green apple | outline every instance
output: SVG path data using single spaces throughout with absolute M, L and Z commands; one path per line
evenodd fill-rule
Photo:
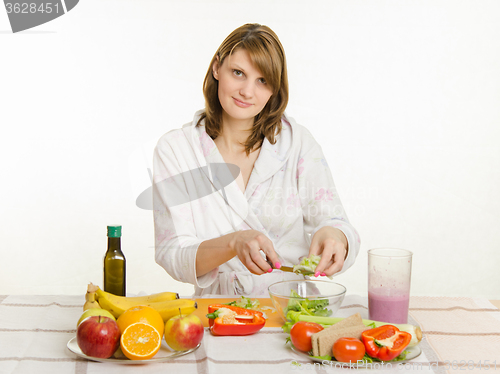
M 91 316 L 103 316 L 108 317 L 116 321 L 116 318 L 108 311 L 104 309 L 98 308 L 91 308 L 89 309 L 88 309 L 83 313 L 78 321 L 77 326 L 78 327 L 83 320 Z

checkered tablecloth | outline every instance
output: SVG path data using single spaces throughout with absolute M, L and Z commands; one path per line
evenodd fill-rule
M 296 354 L 285 343 L 286 335 L 282 333 L 280 328 L 265 328 L 257 334 L 244 337 L 213 337 L 207 330 L 199 350 L 176 359 L 159 363 L 146 363 L 140 366 L 93 362 L 79 357 L 67 349 L 67 342 L 76 335 L 76 322 L 82 312 L 83 296 L 0 296 L 0 374 L 12 374 L 73 373 L 77 374 L 178 373 L 243 373 L 336 372 L 354 370 L 317 364 Z M 422 354 L 407 364 L 356 370 L 364 372 L 386 372 L 397 371 L 427 373 L 458 373 L 463 370 L 482 372 L 500 368 L 500 311 L 486 299 L 439 297 L 412 297 L 410 304 L 410 322 L 421 326 L 425 337 L 420 344 Z M 357 312 L 367 319 L 367 298 L 355 295 L 347 295 L 337 315 L 346 317 Z

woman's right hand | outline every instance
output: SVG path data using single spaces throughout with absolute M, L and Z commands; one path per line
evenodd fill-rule
M 272 271 L 272 268 L 259 251 L 263 251 L 267 258 L 274 266 L 274 267 L 279 269 L 281 266 L 272 242 L 266 235 L 256 230 L 243 230 L 235 232 L 233 237 L 229 244 L 230 248 L 234 251 L 240 260 L 247 268 L 251 273 L 259 275 Z

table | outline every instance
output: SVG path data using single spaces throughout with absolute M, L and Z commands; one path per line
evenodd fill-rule
M 297 355 L 285 343 L 286 336 L 279 327 L 279 317 L 270 317 L 268 326 L 255 335 L 243 337 L 215 337 L 206 332 L 201 347 L 194 352 L 171 361 L 137 366 L 92 362 L 78 357 L 66 348 L 66 344 L 76 333 L 76 322 L 82 312 L 84 295 L 20 296 L 0 296 L 0 374 L 73 373 L 77 374 L 118 373 L 236 373 L 343 372 L 351 370 L 316 364 Z M 386 372 L 397 371 L 425 373 L 455 373 L 459 370 L 482 372 L 500 367 L 500 301 L 491 301 L 481 298 L 451 297 L 411 297 L 409 322 L 421 325 L 425 337 L 420 344 L 423 353 L 410 364 L 390 368 L 373 368 L 371 372 Z M 367 319 L 367 298 L 355 295 L 347 295 L 337 315 L 346 317 L 357 312 Z M 198 314 L 203 317 L 207 303 L 212 301 L 198 300 L 199 308 Z M 263 303 L 270 303 L 270 299 L 261 299 Z M 358 369 L 365 373 L 369 369 Z

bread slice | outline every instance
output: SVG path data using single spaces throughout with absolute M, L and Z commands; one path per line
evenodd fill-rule
M 312 335 L 311 338 L 313 351 L 313 355 L 316 356 L 332 355 L 332 347 L 336 340 L 343 337 L 352 337 L 360 339 L 362 332 L 368 329 L 363 323 L 360 313 L 357 313 L 319 332 Z

